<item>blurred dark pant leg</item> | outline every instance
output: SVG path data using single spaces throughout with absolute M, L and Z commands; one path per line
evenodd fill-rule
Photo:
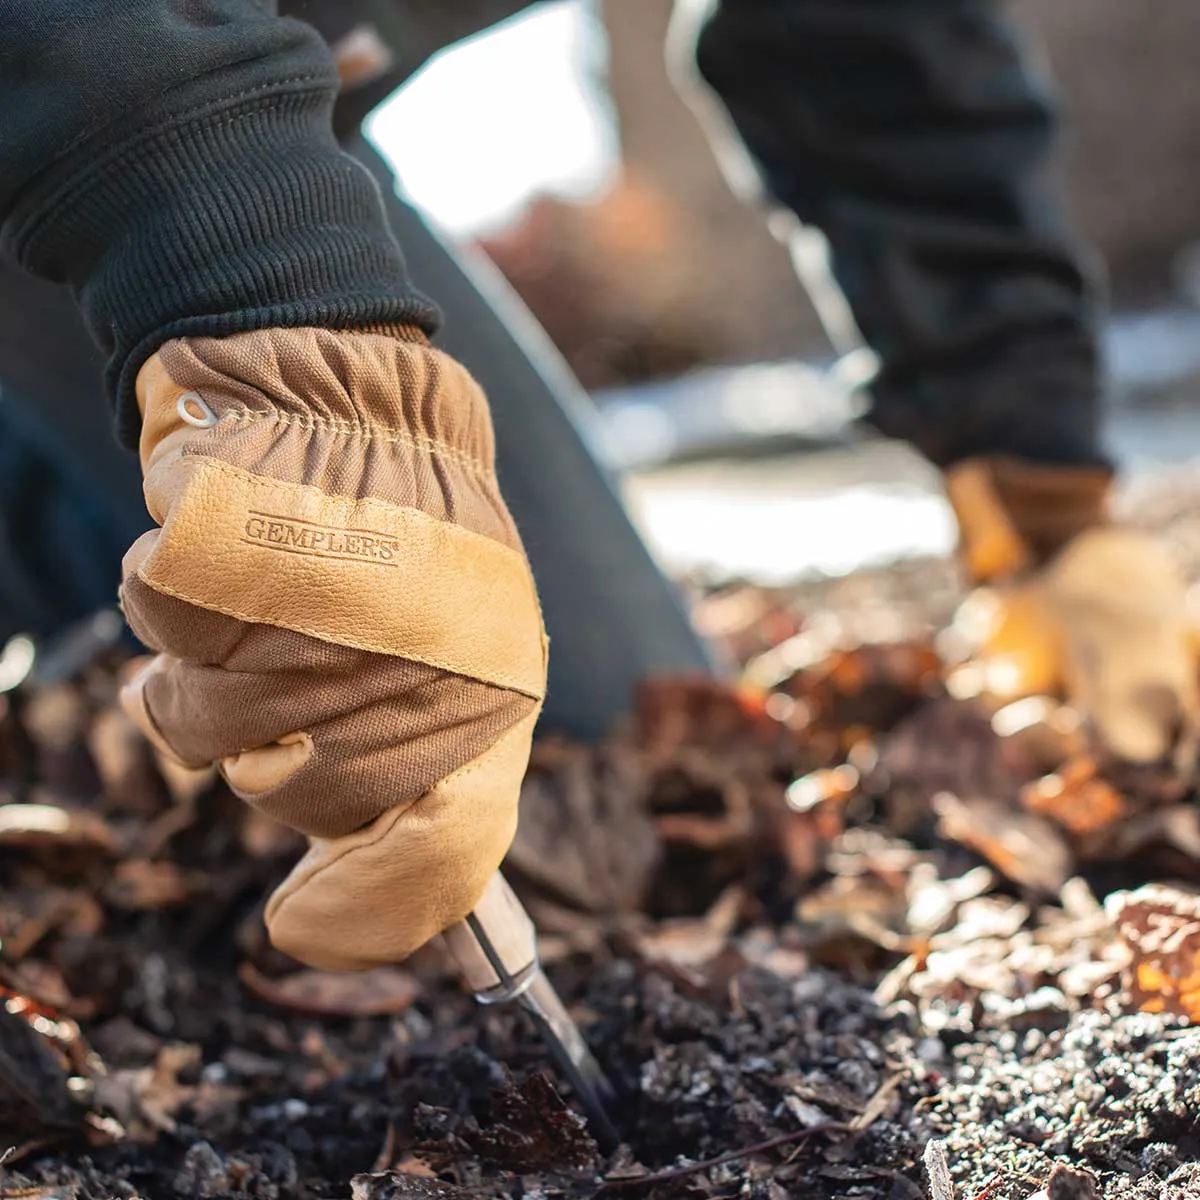
M 0 261 L 0 637 L 22 631 L 45 635 L 116 600 L 122 554 L 129 543 L 148 527 L 136 457 L 117 444 L 102 387 L 100 357 L 67 290 L 39 281 Z
M 697 34 L 696 59 L 700 74 L 722 100 L 774 199 L 826 234 L 833 271 L 864 337 L 881 359 L 870 421 L 886 435 L 908 439 L 940 465 L 978 453 L 1003 453 L 1052 462 L 1099 462 L 1098 423 L 1100 385 L 1090 267 L 1075 240 L 1051 174 L 1056 118 L 1046 85 L 1035 76 L 999 4 L 982 0 L 721 0 Z
M 551 644 L 548 691 L 541 728 L 591 740 L 604 734 L 628 711 L 636 682 L 653 673 L 712 671 L 713 665 L 678 596 L 641 541 L 606 474 L 586 442 L 589 401 L 536 322 L 489 262 L 452 254 L 416 212 L 397 198 L 389 167 L 363 138 L 346 147 L 375 174 L 385 195 L 390 223 L 403 248 L 413 280 L 444 309 L 445 324 L 435 343 L 469 367 L 488 395 L 495 429 L 499 480 L 533 566 Z
M 71 462 L 70 455 L 30 417 L 31 406 L 7 389 L 0 390 L 0 640 L 21 632 L 44 636 L 116 602 L 121 558 L 130 541 L 102 490 Z

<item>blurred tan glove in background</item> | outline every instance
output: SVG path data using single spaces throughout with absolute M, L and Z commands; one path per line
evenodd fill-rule
M 1157 761 L 1174 752 L 1191 753 L 1200 717 L 1194 645 L 1181 573 L 1155 537 L 1107 523 L 1106 511 L 1112 473 L 1102 468 L 1051 467 L 1003 459 L 977 459 L 964 462 L 946 471 L 947 492 L 960 526 L 962 558 L 971 582 L 988 586 L 967 600 L 978 634 L 977 656 L 984 673 L 984 691 L 1000 699 L 1043 693 L 1064 693 L 1091 722 L 1104 745 L 1119 757 L 1136 762 Z
M 422 342 L 421 335 L 288 329 L 168 342 L 141 370 L 136 384 L 144 421 L 140 449 L 148 508 L 160 527 L 141 537 L 126 555 L 122 603 L 134 633 L 159 655 L 125 688 L 124 703 L 150 737 L 188 766 L 216 763 L 241 799 L 310 837 L 310 850 L 267 904 L 266 919 L 273 943 L 306 963 L 325 968 L 362 968 L 403 958 L 470 910 L 507 850 L 515 831 L 518 794 L 545 685 L 545 638 L 530 569 L 494 477 L 492 430 L 484 396 L 463 367 Z

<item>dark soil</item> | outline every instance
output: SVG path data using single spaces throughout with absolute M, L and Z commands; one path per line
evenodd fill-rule
M 972 1189 L 994 1172 L 1005 1180 L 995 1193 L 997 1200 L 1024 1200 L 1046 1179 L 1055 1162 L 1069 1162 L 1094 1172 L 1104 1195 L 1139 1200 L 1177 1200 L 1200 1195 L 1200 1034 L 1175 1018 L 1143 1014 L 1115 1017 L 1088 1012 L 1075 1017 L 1066 1029 L 1047 1034 L 1037 1030 L 990 1032 L 953 1052 L 953 1084 L 942 1090 L 929 1112 L 933 1127 L 942 1130 L 952 1172 Z

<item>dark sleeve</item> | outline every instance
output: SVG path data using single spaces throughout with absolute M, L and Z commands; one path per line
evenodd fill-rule
M 107 382 L 124 438 L 136 437 L 138 421 L 132 388 L 138 369 L 166 338 L 187 334 L 223 335 L 257 328 L 304 325 L 347 328 L 386 323 L 415 325 L 432 332 L 437 311 L 411 287 L 398 246 L 387 228 L 377 186 L 365 170 L 338 149 L 330 118 L 338 81 L 329 51 L 314 30 L 301 22 L 274 17 L 254 0 L 6 0 L 0 14 L 0 251 L 37 276 L 71 285 L 93 335 L 108 355 Z

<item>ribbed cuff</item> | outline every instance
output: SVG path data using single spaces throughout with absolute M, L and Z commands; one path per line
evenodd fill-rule
M 133 383 L 143 362 L 170 338 L 187 335 L 220 336 L 262 328 L 316 326 L 338 329 L 408 325 L 430 334 L 438 325 L 437 309 L 410 286 L 401 251 L 387 228 L 377 185 L 365 170 L 336 146 L 330 126 L 331 90 L 324 79 L 300 79 L 143 124 L 140 129 L 63 180 L 53 180 L 25 203 L 26 214 L 12 243 L 21 262 L 40 275 L 65 280 L 74 286 L 90 329 L 109 355 L 106 383 L 116 403 L 122 440 L 135 445 L 140 423 Z

